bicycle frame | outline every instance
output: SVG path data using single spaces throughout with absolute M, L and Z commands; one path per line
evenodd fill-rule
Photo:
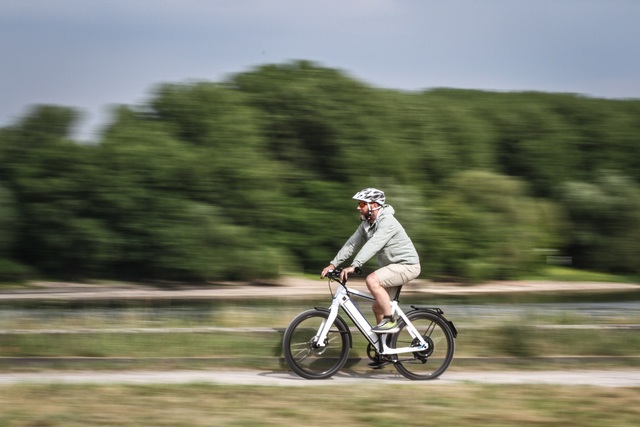
M 375 300 L 372 295 L 348 287 L 339 282 L 341 286 L 334 295 L 329 311 L 329 316 L 321 325 L 315 340 L 317 347 L 324 347 L 331 326 L 338 316 L 339 310 L 341 307 L 363 335 L 377 350 L 379 354 L 386 355 L 394 355 L 413 352 L 419 352 L 427 350 L 429 345 L 416 329 L 403 311 L 399 306 L 396 300 L 391 301 L 392 309 L 392 313 L 400 318 L 405 322 L 407 331 L 413 339 L 420 343 L 419 346 L 395 348 L 388 348 L 386 341 L 388 340 L 380 338 L 393 334 L 378 334 L 371 331 L 372 326 L 351 298 L 352 295 L 371 301 Z

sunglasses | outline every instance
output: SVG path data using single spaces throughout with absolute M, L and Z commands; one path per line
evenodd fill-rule
M 362 208 L 368 205 L 368 203 L 364 202 L 359 202 L 358 205 L 358 207 Z

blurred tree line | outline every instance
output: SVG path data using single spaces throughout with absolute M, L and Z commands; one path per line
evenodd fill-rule
M 337 70 L 301 61 L 260 67 L 224 81 L 158 85 L 146 105 L 119 107 L 112 122 L 95 143 L 79 143 L 70 136 L 80 116 L 76 110 L 57 106 L 38 106 L 11 126 L 0 129 L 0 280 L 36 277 L 203 281 L 270 278 L 287 273 L 319 273 L 358 224 L 353 194 L 365 186 L 381 187 L 422 254 L 423 278 L 468 280 L 507 279 L 539 268 L 553 255 L 579 268 L 621 273 L 640 273 L 640 101 L 593 99 L 571 94 L 505 93 L 446 89 L 406 92 L 371 87 Z

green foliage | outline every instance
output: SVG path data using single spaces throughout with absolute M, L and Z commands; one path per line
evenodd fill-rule
M 503 279 L 512 278 L 518 273 L 532 267 L 537 259 L 535 249 L 556 246 L 559 234 L 558 230 L 561 220 L 558 210 L 549 202 L 529 198 L 522 181 L 488 172 L 469 170 L 453 177 L 447 184 L 442 196 L 435 203 L 437 207 L 433 210 L 432 227 L 425 238 L 432 241 L 427 247 L 438 247 L 432 260 L 437 273 L 473 281 L 480 281 L 493 278 Z
M 0 283 L 7 283 L 13 286 L 16 283 L 23 282 L 38 277 L 30 267 L 10 259 L 6 259 L 0 258 Z
M 577 267 L 613 272 L 639 273 L 640 209 L 640 101 L 592 99 L 569 94 L 501 93 L 446 89 L 409 93 L 371 87 L 337 70 L 302 61 L 261 66 L 220 83 L 203 82 L 158 85 L 146 106 L 116 108 L 113 121 L 95 145 L 80 145 L 69 137 L 79 113 L 65 107 L 37 106 L 13 125 L 0 130 L 0 258 L 6 260 L 5 272 L 36 271 L 52 276 L 197 281 L 270 278 L 286 272 L 319 272 L 358 224 L 351 196 L 362 187 L 375 186 L 384 189 L 422 256 L 424 276 L 475 281 L 516 277 L 542 266 L 541 248 L 573 260 Z
M 0 256 L 7 253 L 11 248 L 16 238 L 17 220 L 17 211 L 14 198 L 12 193 L 2 185 L 0 185 Z
M 632 273 L 640 273 L 640 188 L 628 178 L 614 174 L 601 174 L 593 183 L 583 182 L 567 182 L 562 188 L 561 198 L 571 220 L 571 251 L 575 265 L 583 268 L 591 267 L 601 271 Z

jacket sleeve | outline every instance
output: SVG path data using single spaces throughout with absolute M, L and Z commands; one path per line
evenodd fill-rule
M 363 233 L 362 227 L 360 225 L 351 237 L 349 238 L 330 263 L 336 267 L 337 267 L 349 258 L 350 258 L 353 253 L 364 244 L 365 240 Z
M 357 255 L 352 263 L 353 266 L 360 267 L 384 248 L 387 243 L 394 235 L 397 232 L 396 221 L 392 221 L 390 217 L 379 223 L 377 229 L 373 235 L 364 245 Z

